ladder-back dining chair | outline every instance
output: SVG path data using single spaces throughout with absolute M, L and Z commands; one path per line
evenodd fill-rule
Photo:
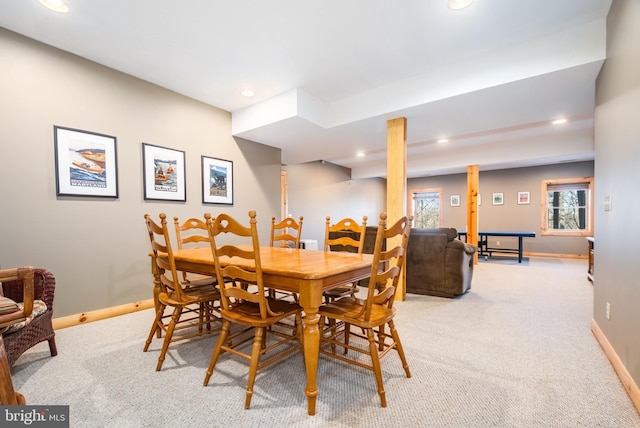
M 178 249 L 200 246 L 209 246 L 209 238 L 206 224 L 203 220 L 196 218 L 189 218 L 181 224 L 178 217 L 174 216 L 174 223 L 177 246 Z M 183 285 L 188 287 L 207 286 L 216 286 L 216 278 L 211 276 L 188 274 L 185 271 L 181 272 Z
M 363 216 L 362 223 L 358 224 L 354 219 L 349 218 L 345 218 L 332 225 L 330 216 L 326 216 L 326 221 L 324 247 L 324 251 L 343 251 L 363 253 L 366 230 L 367 216 Z M 354 296 L 358 291 L 358 283 L 349 283 L 324 292 L 325 302 L 329 303 L 334 300 L 346 296 Z
M 299 249 L 303 222 L 303 218 L 301 215 L 298 221 L 288 216 L 276 224 L 276 217 L 272 217 L 270 237 L 270 247 L 279 247 Z M 281 296 L 278 298 L 293 298 L 294 301 L 298 302 L 298 297 L 297 293 L 291 293 L 282 291 L 278 291 L 274 289 L 269 289 L 270 296 L 275 298 Z
M 325 317 L 342 323 L 342 330 L 325 330 L 321 338 L 321 353 L 351 364 L 368 369 L 374 372 L 382 407 L 387 407 L 381 368 L 380 359 L 390 351 L 396 349 L 407 377 L 411 376 L 400 339 L 393 321 L 396 311 L 393 305 L 406 256 L 406 249 L 411 227 L 411 219 L 405 216 L 387 229 L 387 213 L 381 213 L 376 238 L 370 279 L 365 300 L 350 296 L 322 305 L 319 310 L 321 326 Z M 362 354 L 370 355 L 370 364 L 356 357 Z M 352 325 L 359 327 L 365 334 L 349 331 Z M 336 353 L 336 347 L 344 347 L 345 355 Z M 366 340 L 356 340 L 355 343 L 350 343 L 351 336 Z M 387 251 L 383 250 L 383 241 L 387 243 Z M 331 344 L 331 350 L 326 349 L 323 345 Z M 390 335 L 384 331 L 388 325 Z M 350 356 L 346 351 L 354 351 Z
M 205 213 L 206 222 L 209 230 L 211 247 L 222 301 L 221 314 L 223 321 L 222 331 L 214 348 L 203 384 L 207 386 L 220 355 L 225 351 L 250 360 L 245 402 L 245 409 L 250 407 L 256 374 L 258 370 L 302 349 L 302 330 L 301 309 L 298 304 L 284 300 L 271 298 L 265 292 L 261 263 L 256 217 L 256 212 L 252 210 L 249 214 L 249 226 L 244 226 L 227 214 L 221 214 L 214 218 Z M 296 332 L 282 332 L 278 327 L 279 322 L 290 317 L 295 317 Z M 234 334 L 230 334 L 231 324 L 237 324 L 245 328 Z M 253 339 L 250 353 L 245 349 L 250 338 L 246 334 L 253 332 Z M 251 292 L 246 289 L 246 284 L 257 288 L 257 292 Z
M 165 332 L 164 339 L 156 368 L 157 371 L 161 370 L 170 343 L 215 332 L 219 330 L 212 328 L 212 323 L 219 320 L 216 313 L 220 299 L 220 294 L 218 290 L 212 287 L 183 287 L 175 263 L 165 213 L 160 213 L 160 226 L 148 214 L 144 215 L 152 250 L 153 274 L 159 306 L 156 310 L 155 318 L 143 350 L 147 351 L 155 334 Z M 167 308 L 172 308 L 170 321 L 166 323 L 164 315 Z
M 303 217 L 300 216 L 298 221 L 288 216 L 276 224 L 276 217 L 272 217 L 270 240 L 270 246 L 274 247 L 278 246 L 294 248 L 299 248 L 303 221 Z

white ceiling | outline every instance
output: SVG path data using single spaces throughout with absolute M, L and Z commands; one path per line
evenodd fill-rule
M 65 0 L 71 10 L 65 15 L 43 8 L 37 0 L 5 0 L 0 3 L 0 26 L 233 113 L 232 135 L 282 149 L 283 164 L 323 160 L 351 168 L 353 178 L 386 176 L 386 120 L 407 117 L 408 172 L 409 177 L 464 172 L 469 164 L 477 164 L 484 170 L 593 159 L 593 121 L 595 80 L 606 56 L 606 17 L 612 0 L 478 0 L 463 11 L 449 11 L 446 0 L 328 0 L 318 1 L 274 0 L 189 0 Z M 550 125 L 551 120 L 561 116 L 570 118 L 565 126 Z M 249 99 L 239 94 L 247 87 L 257 94 Z M 435 143 L 442 136 L 451 140 L 445 144 Z M 355 157 L 357 151 L 366 152 L 365 157 Z

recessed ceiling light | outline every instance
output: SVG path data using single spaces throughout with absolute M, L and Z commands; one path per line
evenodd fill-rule
M 552 120 L 552 124 L 557 125 L 566 123 L 568 120 L 565 118 L 559 118 L 561 119 L 557 119 L 553 121 Z
M 436 141 L 439 143 L 445 143 L 449 142 L 449 140 L 445 138 L 443 138 Z
M 40 3 L 46 7 L 57 12 L 63 13 L 67 13 L 69 10 L 68 6 L 65 4 L 63 0 L 39 0 Z
M 245 89 L 241 91 L 241 95 L 245 97 L 253 97 L 255 95 L 253 91 L 249 89 Z
M 364 157 L 365 155 L 365 153 L 363 152 L 357 152 L 356 155 L 358 157 Z
M 460 10 L 465 8 L 469 6 L 473 3 L 474 0 L 448 0 L 448 5 L 449 9 L 454 10 Z

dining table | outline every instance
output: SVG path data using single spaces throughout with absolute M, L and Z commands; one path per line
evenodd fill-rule
M 306 386 L 305 391 L 308 407 L 308 415 L 316 414 L 316 399 L 319 393 L 316 381 L 320 341 L 319 317 L 318 310 L 322 303 L 324 291 L 346 284 L 370 277 L 373 256 L 368 254 L 260 246 L 260 255 L 264 286 L 278 290 L 298 293 L 300 305 L 304 312 L 303 349 L 306 371 Z M 211 248 L 204 247 L 173 250 L 177 270 L 205 275 L 215 276 L 215 268 Z M 221 258 L 221 265 L 237 264 L 239 259 Z

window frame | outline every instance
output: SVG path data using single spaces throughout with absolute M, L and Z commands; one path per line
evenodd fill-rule
M 580 178 L 571 178 L 563 179 L 543 180 L 541 186 L 541 235 L 552 236 L 593 236 L 594 214 L 594 177 L 582 177 Z M 581 184 L 588 183 L 587 222 L 585 230 L 571 230 L 549 229 L 548 224 L 548 201 L 547 194 L 549 186 L 573 184 Z
M 443 189 L 440 187 L 433 188 L 429 188 L 409 189 L 409 197 L 407 201 L 408 207 L 407 212 L 411 213 L 412 218 L 412 227 L 415 227 L 416 216 L 415 211 L 415 205 L 414 200 L 415 194 L 422 193 L 437 193 L 439 202 L 438 207 L 438 227 L 442 227 L 443 223 Z

